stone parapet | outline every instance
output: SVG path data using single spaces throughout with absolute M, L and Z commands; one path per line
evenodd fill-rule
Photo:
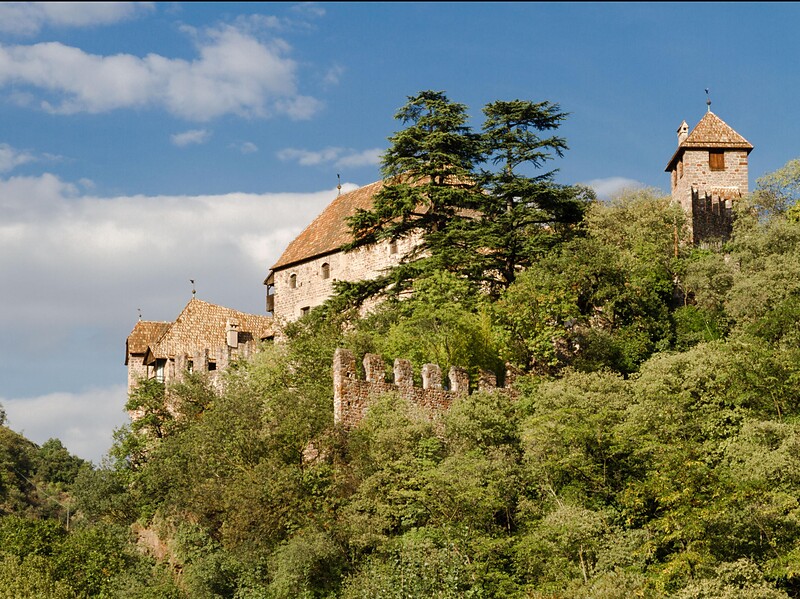
M 421 370 L 422 388 L 414 385 L 412 364 L 406 359 L 396 359 L 393 366 L 394 382 L 386 381 L 387 367 L 382 358 L 374 354 L 366 354 L 363 359 L 364 380 L 359 379 L 355 355 L 349 350 L 337 348 L 333 358 L 334 421 L 348 429 L 353 428 L 363 419 L 371 399 L 383 394 L 394 393 L 421 407 L 432 417 L 448 409 L 456 398 L 469 393 L 469 375 L 465 368 L 452 367 L 448 373 L 449 389 L 444 389 L 441 368 L 434 364 L 424 364 Z M 496 387 L 496 374 L 481 370 L 477 388 L 483 392 L 499 392 L 513 397 L 514 393 L 510 386 Z

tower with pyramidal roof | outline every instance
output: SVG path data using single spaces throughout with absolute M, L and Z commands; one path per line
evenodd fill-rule
M 684 120 L 678 129 L 678 146 L 665 170 L 671 175 L 671 191 L 673 200 L 680 203 L 688 216 L 692 243 L 697 244 L 712 243 L 730 237 L 733 216 L 732 207 L 737 200 L 748 193 L 748 156 L 753 147 L 749 142 L 710 110 L 709 104 L 709 110 L 691 132 Z

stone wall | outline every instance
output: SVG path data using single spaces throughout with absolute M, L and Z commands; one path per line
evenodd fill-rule
M 348 429 L 353 428 L 365 415 L 371 399 L 386 393 L 395 393 L 423 408 L 432 417 L 448 409 L 456 398 L 470 393 L 470 382 L 467 370 L 453 366 L 448 374 L 449 389 L 444 388 L 441 368 L 434 364 L 425 364 L 421 369 L 422 388 L 414 386 L 412 365 L 408 360 L 396 359 L 393 366 L 394 382 L 386 381 L 386 364 L 380 356 L 367 353 L 363 359 L 365 376 L 363 381 L 359 379 L 354 353 L 339 347 L 335 352 L 333 362 L 334 404 L 334 421 Z M 513 396 L 511 385 L 512 373 L 506 373 L 506 386 L 500 389 L 496 385 L 496 374 L 483 370 L 476 385 L 479 391 L 498 392 Z
M 280 323 L 291 322 L 301 317 L 306 310 L 320 305 L 333 294 L 333 283 L 338 280 L 345 281 L 369 280 L 377 277 L 382 270 L 398 264 L 404 255 L 413 249 L 417 242 L 410 239 L 397 240 L 394 248 L 387 242 L 382 242 L 373 246 L 361 248 L 350 253 L 338 252 L 332 253 L 274 271 L 273 292 L 274 296 L 273 315 Z M 326 279 L 322 266 L 328 264 Z M 291 284 L 293 274 L 295 278 L 294 288 Z
M 200 373 L 207 373 L 211 383 L 218 391 L 222 391 L 222 373 L 229 367 L 230 363 L 240 359 L 248 359 L 257 349 L 257 341 L 251 340 L 244 342 L 240 342 L 236 348 L 229 346 L 199 350 L 191 355 L 185 353 L 177 355 L 169 360 L 165 372 L 165 383 L 178 382 L 189 372 Z
M 725 165 L 724 170 L 711 170 L 709 163 L 709 151 L 705 149 L 687 149 L 676 164 L 672 177 L 672 197 L 679 202 L 690 219 L 691 239 L 696 243 L 710 239 L 725 239 L 730 235 L 732 220 L 732 206 L 735 201 L 748 193 L 748 153 L 744 150 L 727 150 L 724 155 Z

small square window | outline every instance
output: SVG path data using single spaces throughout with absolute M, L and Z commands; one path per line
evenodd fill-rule
M 724 151 L 713 150 L 709 152 L 709 166 L 712 171 L 719 171 L 725 169 L 724 155 Z
M 217 368 L 216 362 L 209 361 L 208 366 L 208 370 L 211 371 L 215 371 Z

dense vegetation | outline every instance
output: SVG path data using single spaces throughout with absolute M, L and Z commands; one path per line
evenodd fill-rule
M 590 202 L 581 221 L 491 294 L 476 293 L 467 273 L 431 267 L 415 279 L 411 296 L 402 301 L 390 297 L 365 317 L 342 295 L 288 327 L 286 342 L 272 345 L 228 371 L 225 391 L 218 395 L 196 374 L 168 390 L 153 382 L 141 385 L 128 404 L 146 415 L 119 433 L 106 465 L 94 469 L 69 456 L 56 440 L 39 448 L 0 426 L 0 597 L 305 598 L 434 597 L 765 599 L 800 596 L 800 229 L 788 170 L 781 170 L 740 206 L 732 239 L 709 250 L 684 244 L 685 216 L 668 200 L 648 191 L 630 192 L 609 203 Z M 360 425 L 348 433 L 333 425 L 331 359 L 336 346 L 411 359 L 418 369 L 425 362 L 502 370 L 507 362 L 526 374 L 518 380 L 519 400 L 478 392 L 461 399 L 435 422 L 396 396 L 378 397 Z

